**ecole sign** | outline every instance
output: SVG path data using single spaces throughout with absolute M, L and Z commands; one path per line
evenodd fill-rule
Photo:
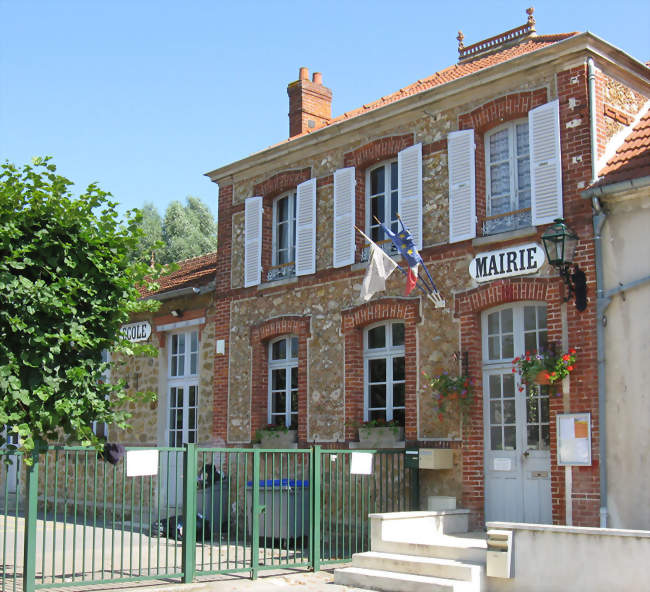
M 478 254 L 470 261 L 469 270 L 470 276 L 478 282 L 484 282 L 502 278 L 535 273 L 539 270 L 545 261 L 544 249 L 536 243 L 529 243 L 524 245 Z
M 151 334 L 151 324 L 147 321 L 142 321 L 140 322 L 134 323 L 122 326 L 120 330 L 126 339 L 132 342 L 139 342 L 148 340 Z

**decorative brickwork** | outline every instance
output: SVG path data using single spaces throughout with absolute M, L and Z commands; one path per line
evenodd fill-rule
M 310 317 L 284 316 L 268 320 L 250 328 L 250 340 L 252 352 L 252 395 L 251 418 L 251 437 L 255 435 L 256 430 L 268 424 L 268 343 L 276 337 L 293 335 L 298 337 L 299 346 L 298 357 L 298 440 L 303 443 L 307 440 L 307 339 L 311 336 L 310 329 Z
M 417 383 L 417 367 L 416 326 L 420 321 L 419 299 L 406 299 L 390 298 L 372 302 L 341 312 L 341 328 L 345 341 L 345 397 L 346 439 L 353 439 L 357 436 L 354 424 L 363 421 L 364 397 L 363 336 L 363 329 L 369 325 L 390 320 L 403 320 L 405 325 L 405 405 L 406 409 L 405 430 L 406 441 L 415 441 L 417 437 L 416 397 Z

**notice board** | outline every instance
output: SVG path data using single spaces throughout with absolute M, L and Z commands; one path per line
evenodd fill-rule
M 591 413 L 557 414 L 557 451 L 558 465 L 570 466 L 574 465 L 581 466 L 591 466 Z

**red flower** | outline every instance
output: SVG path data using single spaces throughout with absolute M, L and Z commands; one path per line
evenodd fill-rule
M 574 354 L 576 353 L 576 349 L 572 348 L 569 351 L 570 354 Z
M 442 422 L 443 418 L 443 414 L 441 413 L 439 413 L 438 416 L 438 421 Z
M 514 373 L 517 371 L 516 368 L 513 367 L 512 370 L 513 374 Z
M 565 361 L 569 361 L 570 357 L 570 355 L 569 354 L 565 354 L 562 356 L 562 360 Z
M 574 366 L 568 366 L 567 369 L 570 373 L 572 370 L 573 372 Z

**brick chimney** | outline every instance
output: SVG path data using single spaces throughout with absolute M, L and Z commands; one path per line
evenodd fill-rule
M 309 81 L 309 70 L 305 67 L 301 67 L 299 71 L 299 79 L 289 84 L 287 90 L 289 97 L 289 112 L 290 138 L 304 132 L 317 129 L 327 124 L 331 119 L 331 112 L 332 90 L 322 85 L 322 74 L 318 72 L 313 73 L 313 79 Z

